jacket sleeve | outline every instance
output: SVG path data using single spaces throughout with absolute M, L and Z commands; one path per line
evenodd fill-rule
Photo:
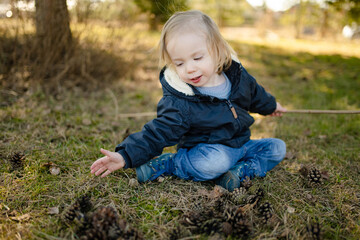
M 276 100 L 272 95 L 265 91 L 265 90 L 262 86 L 258 84 L 253 76 L 251 76 L 243 67 L 243 74 L 247 75 L 247 79 L 248 79 L 250 85 L 251 95 L 250 112 L 258 113 L 263 115 L 267 115 L 272 113 L 275 111 L 276 107 Z
M 134 168 L 140 166 L 156 156 L 160 155 L 164 147 L 171 146 L 177 144 L 179 140 L 189 129 L 188 113 L 184 105 L 183 101 L 173 98 L 175 97 L 166 96 L 161 99 L 157 108 L 157 118 L 156 118 L 144 125 L 143 129 L 139 132 L 132 134 L 116 147 L 115 151 L 121 154 L 124 158 L 126 163 L 125 168 Z

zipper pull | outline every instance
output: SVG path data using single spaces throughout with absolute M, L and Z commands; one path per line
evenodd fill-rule
M 230 100 L 227 100 L 227 104 L 228 104 L 231 111 L 235 119 L 239 118 L 238 117 L 237 113 L 236 113 L 235 109 L 231 103 Z

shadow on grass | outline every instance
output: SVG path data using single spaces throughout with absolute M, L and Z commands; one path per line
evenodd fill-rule
M 93 91 L 101 87 L 110 86 L 113 82 L 118 80 L 128 73 L 133 63 L 128 62 L 119 56 L 95 46 L 85 46 L 81 45 L 76 42 L 73 51 L 64 55 L 62 61 L 55 64 L 49 64 L 44 68 L 44 63 L 35 46 L 35 36 L 31 35 L 24 35 L 20 37 L 10 37 L 5 35 L 0 37 L 1 44 L 0 47 L 0 86 L 4 92 L 1 96 L 1 102 L 6 105 L 10 104 L 12 96 L 11 91 L 16 94 L 21 94 L 27 91 L 31 86 L 38 85 L 47 93 L 54 96 L 65 90 L 69 90 L 73 88 L 79 88 L 85 91 Z

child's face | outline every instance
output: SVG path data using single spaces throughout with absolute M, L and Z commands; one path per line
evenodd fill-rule
M 170 38 L 166 46 L 169 55 L 176 70 L 182 81 L 197 87 L 216 86 L 219 82 L 219 76 L 216 72 L 216 66 L 215 62 L 213 58 L 210 54 L 208 50 L 206 38 L 204 34 L 198 33 L 194 33 L 187 31 L 175 35 Z

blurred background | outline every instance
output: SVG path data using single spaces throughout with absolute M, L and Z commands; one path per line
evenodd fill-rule
M 209 15 L 216 21 L 227 40 L 244 41 L 284 48 L 290 48 L 317 53 L 329 53 L 353 55 L 360 55 L 354 47 L 360 41 L 360 3 L 356 0 L 187 0 L 55 0 L 48 1 L 44 0 L 34 1 L 0 0 L 0 82 L 4 88 L 26 88 L 32 83 L 50 84 L 53 90 L 66 86 L 77 86 L 89 88 L 98 84 L 123 78 L 146 78 L 157 79 L 157 73 L 150 71 L 158 68 L 155 63 L 157 59 L 155 50 L 162 24 L 176 11 L 191 9 L 198 9 Z
M 78 197 L 89 193 L 98 206 L 113 206 L 125 218 L 144 233 L 147 239 L 168 239 L 169 232 L 176 230 L 182 216 L 182 211 L 201 199 L 209 202 L 207 191 L 212 189 L 212 185 L 172 179 L 159 183 L 136 186 L 129 183 L 137 177 L 133 169 L 118 171 L 106 179 L 93 178 L 88 171 L 93 161 L 101 157 L 100 148 L 112 150 L 130 134 L 141 130 L 145 123 L 153 119 L 162 91 L 158 78 L 160 68 L 156 51 L 162 25 L 176 10 L 199 9 L 212 17 L 250 74 L 287 109 L 360 110 L 360 0 L 107 0 L 40 0 L 32 1 L 0 0 L 0 239 L 80 239 L 73 228 L 64 227 L 54 209 L 61 213 Z M 287 145 L 287 158 L 264 179 L 254 180 L 254 185 L 265 189 L 266 198 L 274 207 L 274 226 L 254 222 L 252 231 L 254 239 L 360 239 L 360 223 L 359 219 L 360 193 L 359 177 L 360 171 L 360 114 L 287 114 L 279 119 L 252 114 L 255 120 L 251 127 L 252 139 L 271 137 L 283 139 Z M 307 187 L 299 171 L 303 165 L 314 166 L 327 174 L 325 184 L 318 188 Z M 313 235 L 305 237 L 313 220 L 320 224 L 324 238 Z M 144 113 L 152 114 L 139 117 L 120 117 L 124 113 Z M 176 152 L 176 146 L 169 146 L 163 152 Z M 49 165 L 61 169 L 55 174 L 50 172 Z M 196 234 L 195 238 L 206 239 Z

